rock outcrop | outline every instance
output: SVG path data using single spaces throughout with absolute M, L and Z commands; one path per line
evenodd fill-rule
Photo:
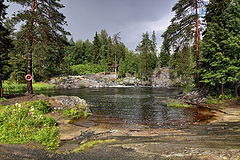
M 158 87 L 167 88 L 173 85 L 174 84 L 170 78 L 169 68 L 167 67 L 163 67 L 165 68 L 159 68 L 155 69 L 151 78 L 152 86 L 154 87 Z
M 159 68 L 154 71 L 152 76 L 151 76 L 149 81 L 145 81 L 138 79 L 135 77 L 131 76 L 123 78 L 118 78 L 117 82 L 115 79 L 115 73 L 107 74 L 99 73 L 90 75 L 76 76 L 69 76 L 55 77 L 50 80 L 48 83 L 57 85 L 57 88 L 71 89 L 72 88 L 95 88 L 112 87 L 116 87 L 137 86 L 145 86 L 160 87 L 167 88 L 173 85 L 173 83 L 170 79 L 169 68 Z
M 55 111 L 56 110 L 63 110 L 67 108 L 73 107 L 73 108 L 77 109 L 81 108 L 83 110 L 87 110 L 89 114 L 90 112 L 91 114 L 91 111 L 89 107 L 89 106 L 85 100 L 80 98 L 76 96 L 54 96 L 56 97 L 51 97 L 49 101 L 49 102 Z

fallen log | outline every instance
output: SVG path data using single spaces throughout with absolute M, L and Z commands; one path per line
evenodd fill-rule
M 195 103 L 187 101 L 185 103 L 196 106 L 201 108 L 205 108 L 210 110 L 214 110 L 225 114 L 229 114 L 228 113 L 221 110 L 220 109 L 213 106 L 208 106 L 204 104 L 199 103 Z

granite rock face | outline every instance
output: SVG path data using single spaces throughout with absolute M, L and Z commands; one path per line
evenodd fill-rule
M 100 73 L 90 75 L 76 76 L 69 76 L 55 77 L 50 80 L 49 83 L 57 85 L 57 88 L 71 89 L 74 88 L 97 88 L 112 87 L 116 87 L 141 86 L 148 86 L 157 87 L 168 88 L 172 86 L 174 84 L 170 78 L 169 68 L 165 67 L 166 68 L 157 68 L 153 73 L 151 77 L 149 77 L 149 81 L 144 81 L 135 77 L 131 76 L 130 76 L 123 78 L 118 78 L 116 82 L 115 73 L 106 74 Z
M 158 68 L 154 71 L 152 76 L 151 79 L 152 85 L 153 87 L 157 87 L 168 88 L 174 84 L 170 78 L 169 68 L 168 67 L 164 67 L 162 68 Z

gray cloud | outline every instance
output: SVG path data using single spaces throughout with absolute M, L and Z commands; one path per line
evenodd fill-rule
M 65 8 L 61 10 L 64 14 L 68 23 L 66 29 L 72 33 L 74 40 L 85 40 L 87 39 L 92 40 L 94 35 L 96 31 L 99 32 L 103 29 L 106 29 L 110 36 L 116 33 L 121 32 L 121 39 L 126 45 L 130 49 L 135 49 L 136 45 L 141 41 L 141 34 L 147 31 L 151 32 L 155 30 L 157 34 L 158 43 L 158 47 L 160 47 L 161 39 L 161 35 L 168 25 L 173 14 L 171 11 L 172 6 L 178 1 L 176 0 L 70 0 L 61 2 L 65 5 Z M 11 7 L 10 10 L 14 10 L 16 7 Z

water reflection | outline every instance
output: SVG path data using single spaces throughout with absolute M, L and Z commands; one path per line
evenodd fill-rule
M 153 128 L 167 128 L 174 127 L 193 122 L 197 120 L 197 113 L 191 110 L 183 108 L 170 108 L 165 105 L 161 102 L 168 97 L 172 97 L 178 94 L 179 90 L 175 89 L 146 88 L 111 88 L 89 89 L 83 89 L 59 90 L 55 90 L 47 94 L 50 95 L 65 95 L 78 96 L 86 100 L 90 104 L 93 106 L 91 108 L 96 116 L 94 117 L 96 122 L 100 123 L 123 124 L 121 125 L 130 124 L 141 124 L 146 125 Z

